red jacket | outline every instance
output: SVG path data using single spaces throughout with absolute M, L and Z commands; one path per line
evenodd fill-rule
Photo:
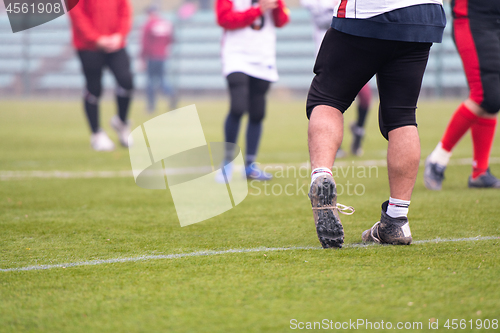
M 233 4 L 231 0 L 218 0 L 216 6 L 218 24 L 225 29 L 232 30 L 244 28 L 252 24 L 256 19 L 262 15 L 262 12 L 259 6 L 255 6 L 243 12 L 239 12 L 233 11 Z M 289 21 L 289 12 L 283 0 L 278 0 L 278 7 L 272 11 L 275 26 L 279 28 L 285 26 Z
M 72 24 L 73 38 L 73 43 L 76 49 L 81 50 L 96 50 L 96 42 L 99 37 L 119 33 L 123 36 L 124 40 L 121 47 L 125 47 L 125 39 L 130 30 L 132 21 L 131 20 L 132 9 L 128 0 L 80 0 L 76 6 L 69 12 Z
M 146 22 L 142 33 L 141 58 L 146 59 L 163 60 L 170 56 L 170 47 L 173 41 L 173 35 L 174 31 L 172 23 L 161 18 L 161 17 L 154 15 Z

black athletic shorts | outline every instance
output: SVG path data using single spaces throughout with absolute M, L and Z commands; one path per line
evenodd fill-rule
M 343 113 L 351 105 L 359 91 L 376 74 L 380 98 L 379 117 L 380 128 L 383 135 L 387 140 L 389 131 L 403 126 L 416 125 L 415 111 L 423 77 L 432 43 L 402 42 L 362 37 L 346 34 L 330 28 L 326 34 L 319 52 L 314 69 L 315 76 L 311 85 L 307 101 L 307 115 L 308 119 L 316 106 L 324 105 L 336 108 Z

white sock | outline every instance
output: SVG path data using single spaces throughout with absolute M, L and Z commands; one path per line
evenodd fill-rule
M 332 176 L 332 171 L 328 168 L 321 167 L 313 170 L 311 174 L 311 184 L 319 177 L 323 176 L 327 174 L 331 176 Z
M 429 157 L 429 161 L 433 163 L 436 163 L 442 166 L 447 166 L 452 155 L 452 152 L 449 152 L 443 149 L 440 141 Z
M 395 218 L 402 217 L 407 217 L 409 209 L 410 201 L 403 200 L 397 199 L 390 197 L 389 202 L 386 213 L 391 217 Z

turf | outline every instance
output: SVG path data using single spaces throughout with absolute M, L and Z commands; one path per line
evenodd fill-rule
M 137 187 L 131 177 L 89 178 L 39 178 L 28 175 L 34 171 L 130 171 L 128 152 L 121 148 L 110 154 L 90 151 L 87 130 L 78 102 L 24 101 L 0 101 L 0 177 L 8 171 L 23 171 L 27 177 L 0 180 L 0 269 L 80 262 L 92 260 L 242 249 L 299 247 L 304 249 L 224 254 L 26 271 L 0 272 L 0 332 L 293 332 L 292 318 L 302 322 L 347 322 L 361 319 L 373 322 L 422 322 L 422 331 L 428 330 L 429 321 L 437 320 L 441 331 L 447 319 L 466 319 L 468 327 L 460 331 L 471 331 L 469 321 L 483 320 L 500 319 L 500 264 L 500 239 L 450 242 L 424 242 L 405 247 L 376 246 L 359 247 L 361 232 L 377 221 L 381 204 L 388 196 L 386 168 L 378 165 L 385 157 L 386 143 L 377 130 L 375 106 L 369 116 L 363 157 L 341 159 L 338 182 L 345 189 L 338 201 L 356 207 L 356 214 L 342 218 L 346 234 L 346 247 L 341 250 L 320 250 L 306 193 L 309 180 L 305 172 L 294 174 L 292 170 L 307 162 L 307 126 L 303 102 L 274 100 L 269 105 L 259 162 L 284 165 L 290 169 L 273 168 L 276 178 L 267 185 L 252 183 L 248 198 L 234 209 L 204 222 L 181 229 L 169 191 L 145 190 Z M 424 188 L 420 171 L 411 206 L 410 219 L 414 240 L 451 239 L 500 235 L 498 191 L 466 189 L 470 165 L 449 166 L 442 192 L 430 192 Z M 421 101 L 418 114 L 423 158 L 430 153 L 439 140 L 451 114 L 460 101 Z M 196 103 L 208 141 L 222 141 L 221 127 L 227 108 L 226 101 L 205 101 Z M 455 150 L 453 159 L 471 158 L 470 137 L 465 137 Z M 131 113 L 136 126 L 148 119 L 141 103 L 135 103 Z M 108 101 L 103 108 L 103 127 L 108 130 L 107 122 L 115 110 Z M 494 144 L 492 157 L 500 158 L 500 142 Z M 492 172 L 500 176 L 500 165 L 492 163 Z M 346 125 L 354 118 L 354 110 L 348 110 Z M 344 147 L 348 148 L 351 136 L 346 132 Z M 281 191 L 288 185 L 289 195 Z

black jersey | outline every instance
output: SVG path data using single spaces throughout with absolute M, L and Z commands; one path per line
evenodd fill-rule
M 452 0 L 451 4 L 453 12 L 453 17 L 456 18 L 466 17 L 474 19 L 500 19 L 500 0 Z

